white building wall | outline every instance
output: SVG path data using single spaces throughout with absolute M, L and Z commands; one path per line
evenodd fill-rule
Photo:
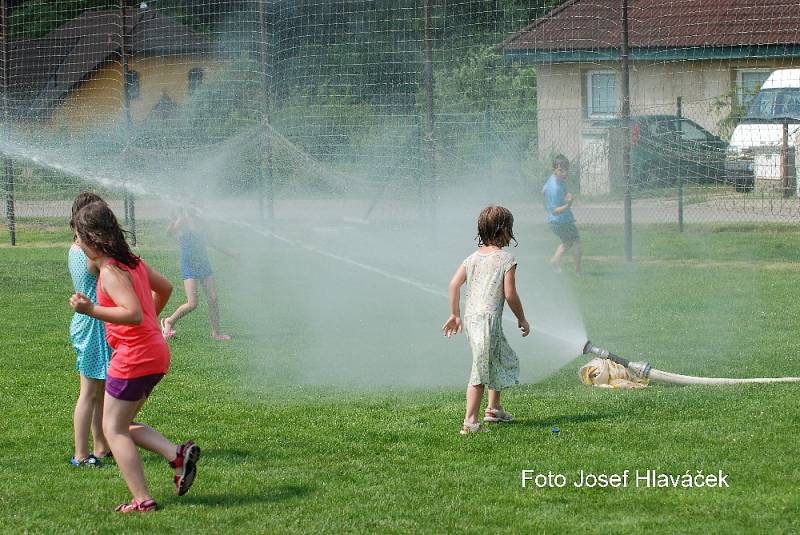
M 730 94 L 735 86 L 737 69 L 766 68 L 774 69 L 793 66 L 793 60 L 761 61 L 752 60 L 730 61 L 684 61 L 648 63 L 632 62 L 630 75 L 631 109 L 633 114 L 675 114 L 677 97 L 682 96 L 682 115 L 693 120 L 711 132 L 718 133 L 718 124 L 728 113 L 728 109 L 715 105 L 716 101 Z M 618 63 L 577 63 L 541 65 L 537 67 L 538 123 L 539 155 L 544 158 L 555 152 L 561 152 L 572 159 L 580 154 L 582 132 L 597 121 L 586 118 L 586 72 L 593 70 L 614 70 L 620 73 Z M 621 75 L 616 78 L 621 84 Z M 621 96 L 621 86 L 617 93 Z
M 726 114 L 727 110 L 715 108 L 715 101 L 730 91 L 735 83 L 735 70 L 729 63 L 710 62 L 682 62 L 647 64 L 633 64 L 630 75 L 631 109 L 633 114 L 675 114 L 677 97 L 682 96 L 682 111 L 684 116 L 693 120 L 712 132 L 716 132 L 718 123 Z M 616 65 L 583 63 L 544 65 L 537 67 L 538 121 L 539 151 L 540 157 L 546 157 L 555 152 L 561 152 L 571 159 L 580 154 L 582 133 L 599 121 L 586 116 L 586 97 L 585 76 L 588 71 L 610 69 L 619 71 Z M 621 86 L 617 93 L 621 96 Z
M 580 66 L 573 64 L 567 65 L 544 65 L 537 67 L 538 140 L 540 157 L 547 158 L 555 153 L 562 153 L 572 160 L 580 153 L 581 130 L 584 126 L 582 104 L 582 83 Z

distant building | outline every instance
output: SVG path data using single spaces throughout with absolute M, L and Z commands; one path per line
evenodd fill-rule
M 222 66 L 213 56 L 214 46 L 209 37 L 150 9 L 127 10 L 124 18 L 118 10 L 100 11 L 87 11 L 40 38 L 9 42 L 8 95 L 15 120 L 84 129 L 123 119 L 124 113 L 123 89 L 128 93 L 131 117 L 135 123 L 154 117 L 162 117 L 170 113 L 169 108 L 179 106 L 190 92 L 200 87 L 210 74 Z M 124 76 L 121 59 L 124 30 L 129 71 Z
M 633 114 L 675 114 L 677 97 L 682 97 L 684 115 L 715 133 L 727 110 L 715 109 L 714 101 L 727 94 L 746 103 L 752 89 L 759 86 L 773 69 L 800 65 L 800 3 L 779 0 L 629 0 L 629 22 L 631 110 Z M 602 120 L 618 116 L 621 90 L 619 55 L 621 41 L 620 0 L 568 0 L 502 43 L 501 49 L 508 59 L 536 65 L 539 151 L 543 157 L 556 150 L 573 159 L 581 155 L 584 140 L 602 127 Z

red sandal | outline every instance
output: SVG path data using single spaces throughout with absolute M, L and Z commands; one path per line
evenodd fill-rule
M 144 501 L 140 503 L 134 499 L 129 503 L 121 504 L 114 509 L 118 513 L 127 513 L 138 512 L 141 514 L 157 511 L 157 503 L 152 499 Z
M 190 440 L 178 446 L 176 459 L 168 464 L 175 469 L 183 467 L 182 474 L 173 476 L 176 488 L 176 492 L 178 496 L 186 495 L 192 485 L 196 475 L 196 463 L 200 456 L 200 448 Z

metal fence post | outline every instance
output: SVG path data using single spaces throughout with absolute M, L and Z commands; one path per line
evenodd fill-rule
M 621 48 L 622 94 L 621 113 L 623 121 L 622 131 L 623 135 L 623 148 L 622 161 L 625 186 L 624 201 L 624 218 L 625 252 L 626 261 L 631 262 L 633 258 L 632 245 L 632 210 L 631 187 L 631 167 L 630 163 L 631 141 L 630 108 L 629 57 L 628 34 L 628 12 L 627 0 L 621 0 L 621 19 L 622 31 Z
M 683 188 L 684 172 L 683 165 L 679 163 L 678 172 L 678 229 L 681 234 L 684 230 L 684 201 Z M 676 114 L 678 118 L 678 129 L 677 133 L 679 137 L 682 131 L 682 97 L 678 95 L 676 105 Z
M 259 34 L 260 38 L 259 51 L 260 66 L 262 71 L 261 81 L 263 97 L 263 102 L 260 108 L 262 129 L 264 136 L 265 147 L 260 156 L 259 173 L 259 216 L 263 225 L 264 219 L 264 197 L 266 197 L 267 222 L 271 227 L 274 222 L 274 184 L 273 151 L 271 119 L 273 91 L 269 69 L 270 65 L 269 61 L 272 48 L 271 41 L 267 39 L 272 35 L 267 32 L 267 11 L 266 6 L 267 0 L 258 0 L 259 18 Z
M 129 144 L 133 125 L 130 110 L 130 100 L 128 78 L 129 80 L 128 47 L 130 42 L 128 38 L 128 26 L 126 18 L 126 0 L 120 0 L 119 5 L 119 9 L 121 21 L 121 44 L 120 48 L 122 73 L 122 87 L 123 110 L 125 118 L 125 142 Z M 133 195 L 126 187 L 124 192 L 125 210 L 125 221 L 129 228 L 131 245 L 135 246 L 137 242 L 135 210 L 135 200 Z M 130 29 L 132 35 L 136 22 L 137 13 L 134 11 L 130 14 L 131 20 Z
M 0 69 L 2 88 L 2 115 L 3 121 L 1 134 L 4 138 L 8 135 L 7 128 L 9 116 L 8 101 L 8 74 L 9 70 L 8 65 L 9 56 L 8 49 L 8 0 L 0 0 L 0 53 L 2 64 Z M 16 245 L 16 228 L 13 161 L 8 157 L 3 157 L 4 166 L 6 198 L 6 216 L 10 242 L 12 246 Z
M 425 93 L 426 109 L 426 119 L 424 132 L 426 169 L 428 176 L 430 197 L 426 200 L 430 203 L 428 213 L 431 223 L 435 222 L 436 214 L 437 181 L 436 172 L 436 151 L 434 133 L 435 126 L 434 103 L 433 52 L 433 13 L 432 0 L 425 0 L 424 7 L 424 63 L 423 84 Z
M 784 197 L 789 197 L 790 193 L 789 182 L 789 159 L 788 136 L 788 121 L 784 118 L 782 125 L 782 141 L 780 155 L 780 167 L 782 191 Z

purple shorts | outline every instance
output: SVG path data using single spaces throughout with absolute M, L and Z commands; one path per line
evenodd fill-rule
M 153 389 L 164 376 L 166 374 L 153 374 L 145 376 L 129 379 L 124 379 L 107 376 L 105 386 L 106 393 L 115 398 L 126 401 L 138 401 L 149 396 Z

